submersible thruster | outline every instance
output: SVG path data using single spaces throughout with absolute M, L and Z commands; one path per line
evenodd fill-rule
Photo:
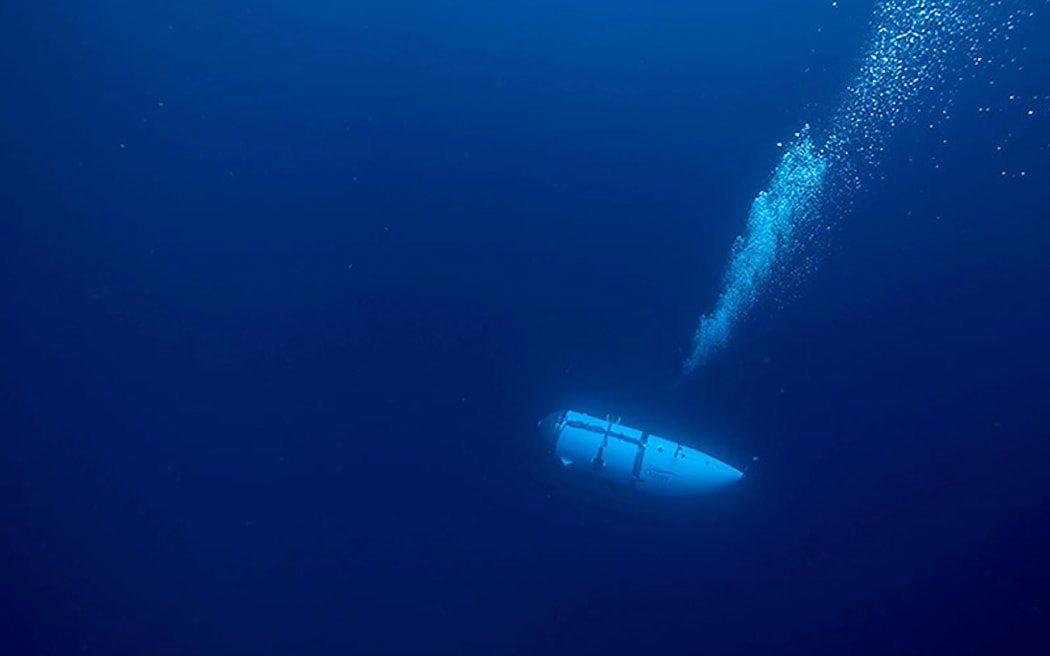
M 553 412 L 538 423 L 552 447 L 554 455 L 564 467 L 587 471 L 615 483 L 656 495 L 673 496 L 700 495 L 718 490 L 742 478 L 743 472 L 714 457 L 676 441 L 623 425 L 618 418 L 600 418 L 576 411 Z

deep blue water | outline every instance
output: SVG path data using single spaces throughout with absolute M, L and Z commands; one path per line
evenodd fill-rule
M 956 74 L 949 119 L 904 125 L 891 137 L 873 178 L 850 197 L 816 268 L 785 302 L 764 298 L 724 350 L 686 381 L 678 377 L 698 317 L 715 302 L 730 247 L 789 136 L 805 122 L 827 122 L 866 45 L 874 2 L 757 0 L 749 3 L 661 2 L 206 1 L 54 0 L 0 5 L 0 309 L 0 651 L 11 654 L 1044 654 L 1050 645 L 1050 342 L 1050 40 L 1050 11 L 1041 1 L 1011 3 L 1000 11 L 1029 13 L 995 49 L 995 64 Z M 544 413 L 567 407 L 620 414 L 635 424 L 687 436 L 736 464 L 761 456 L 745 481 L 715 496 L 670 502 L 607 489 L 558 469 L 534 428 Z

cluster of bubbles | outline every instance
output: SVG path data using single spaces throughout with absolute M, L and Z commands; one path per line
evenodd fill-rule
M 766 189 L 758 194 L 750 210 L 745 232 L 735 241 L 715 309 L 701 317 L 683 370 L 688 375 L 728 343 L 736 326 L 774 283 L 795 280 L 808 266 L 808 260 L 794 255 L 824 234 L 840 213 L 839 203 L 846 192 L 856 189 L 875 167 L 890 132 L 919 113 L 940 121 L 948 117 L 948 95 L 952 82 L 960 78 L 960 64 L 982 61 L 981 38 L 996 34 L 996 29 L 986 30 L 986 14 L 1000 3 L 985 4 L 974 0 L 884 0 L 876 10 L 870 43 L 824 134 L 818 136 L 806 126 L 787 147 Z
M 877 13 L 870 45 L 862 60 L 860 70 L 848 87 L 832 123 L 827 146 L 847 167 L 858 161 L 874 166 L 890 131 L 919 111 L 927 113 L 935 106 L 945 118 L 948 111 L 947 93 L 951 81 L 947 76 L 961 65 L 978 57 L 978 34 L 985 19 L 972 7 L 974 3 L 955 0 L 895 0 L 882 3 Z
M 815 147 L 807 126 L 796 135 L 796 141 L 788 148 L 774 172 L 769 187 L 758 194 L 751 206 L 746 233 L 735 240 L 718 305 L 712 313 L 702 317 L 694 339 L 694 349 L 685 365 L 687 371 L 692 371 L 712 353 L 726 344 L 733 326 L 754 304 L 776 270 L 776 266 L 797 242 L 797 232 L 819 215 L 828 166 L 827 158 Z

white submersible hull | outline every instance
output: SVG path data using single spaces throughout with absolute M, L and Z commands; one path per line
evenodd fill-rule
M 622 425 L 618 419 L 600 418 L 574 411 L 553 413 L 538 423 L 553 447 L 554 456 L 566 467 L 586 471 L 618 484 L 656 495 L 685 496 L 710 493 L 737 481 L 743 476 L 743 472 L 707 454 L 673 440 L 651 434 L 642 430 Z

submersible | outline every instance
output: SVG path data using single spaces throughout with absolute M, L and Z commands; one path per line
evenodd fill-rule
M 552 413 L 539 422 L 539 427 L 552 446 L 553 454 L 564 467 L 586 471 L 617 484 L 657 495 L 684 496 L 704 494 L 726 487 L 742 478 L 743 472 L 714 457 L 674 440 L 652 434 L 643 430 L 623 425 L 618 418 L 600 418 L 572 410 Z

